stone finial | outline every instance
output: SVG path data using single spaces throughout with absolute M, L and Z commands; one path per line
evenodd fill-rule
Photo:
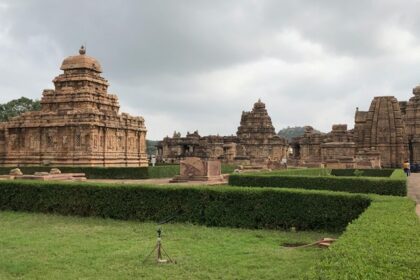
M 86 53 L 86 48 L 82 45 L 79 50 L 79 54 L 81 55 L 85 55 Z

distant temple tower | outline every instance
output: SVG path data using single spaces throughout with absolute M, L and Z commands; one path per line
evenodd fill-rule
M 252 111 L 242 113 L 240 124 L 237 131 L 238 143 L 236 147 L 236 156 L 239 160 L 240 158 L 251 160 L 251 163 L 255 161 L 266 161 L 269 157 L 270 160 L 279 161 L 287 157 L 287 141 L 276 134 L 275 129 L 269 116 L 264 103 L 259 100 L 254 105 Z
M 254 105 L 252 111 L 248 112 L 242 112 L 241 120 L 236 135 L 226 136 L 213 135 L 207 136 L 200 136 L 197 131 L 193 133 L 187 133 L 186 137 L 182 137 L 176 132 L 172 138 L 166 137 L 158 143 L 158 160 L 169 162 L 177 162 L 182 159 L 188 157 L 195 157 L 215 159 L 219 159 L 226 163 L 231 163 L 244 165 L 263 166 L 273 166 L 278 165 L 287 158 L 288 146 L 286 139 L 277 135 L 264 103 L 259 100 Z
M 380 154 L 383 167 L 399 167 L 403 161 L 407 158 L 408 153 L 407 148 L 407 139 L 405 131 L 405 127 L 400 108 L 399 103 L 395 97 L 391 96 L 374 97 L 368 112 L 358 111 L 357 110 L 355 120 L 354 139 L 359 149 L 368 149 L 375 148 Z
M 420 86 L 418 86 L 413 89 L 413 94 L 414 96 L 410 98 L 408 102 L 400 102 L 400 106 L 402 107 L 403 116 L 405 121 L 408 140 L 408 144 L 410 156 L 410 162 L 415 163 L 420 163 L 420 124 L 418 120 L 420 120 Z
M 106 93 L 109 85 L 100 74 L 102 70 L 101 66 L 97 60 L 86 55 L 86 49 L 82 46 L 78 55 L 68 57 L 62 62 L 61 69 L 65 72 L 53 79 L 55 90 L 44 90 L 41 102 L 41 111 L 25 113 L 5 123 L 0 123 L 0 164 L 9 166 L 24 165 L 40 165 L 44 164 L 57 165 L 114 166 L 147 166 L 146 147 L 146 129 L 143 117 L 134 117 L 124 113 L 119 114 L 119 105 L 117 96 Z

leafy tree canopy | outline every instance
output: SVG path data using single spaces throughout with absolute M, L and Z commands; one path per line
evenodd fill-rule
M 25 97 L 21 97 L 21 98 L 9 101 L 9 102 L 2 104 L 0 104 L 0 122 L 3 122 L 8 120 L 13 117 L 17 116 L 25 112 L 30 111 L 39 111 L 41 108 L 40 101 L 38 100 L 33 100 Z

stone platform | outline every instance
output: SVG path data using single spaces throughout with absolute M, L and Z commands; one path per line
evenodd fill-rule
M 221 162 L 217 160 L 204 160 L 200 158 L 196 157 L 190 157 L 180 162 L 180 175 L 173 178 L 170 182 L 172 183 L 181 182 L 196 181 L 201 182 L 206 181 L 221 182 L 225 181 L 221 173 Z

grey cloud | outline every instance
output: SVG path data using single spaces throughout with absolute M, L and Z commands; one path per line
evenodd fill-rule
M 121 110 L 146 117 L 150 139 L 158 139 L 177 130 L 184 132 L 197 129 L 203 134 L 235 134 L 242 110 L 250 110 L 254 101 L 261 97 L 266 103 L 276 129 L 289 125 L 312 125 L 326 132 L 334 122 L 347 122 L 352 125 L 355 106 L 365 111 L 374 95 L 393 94 L 401 100 L 411 98 L 411 89 L 419 82 L 420 64 L 420 42 L 416 39 L 420 34 L 420 20 L 417 14 L 419 2 L 390 0 L 374 1 L 311 1 L 307 0 L 281 1 L 272 0 L 258 1 L 97 1 L 55 1 L 51 0 L 29 1 L 0 1 L 0 54 L 0 102 L 21 96 L 40 97 L 43 88 L 52 86 L 50 81 L 59 73 L 59 65 L 64 57 L 75 54 L 80 44 L 87 42 L 88 54 L 98 58 L 102 64 L 105 76 L 111 83 L 110 91 L 119 94 Z M 396 36 L 413 36 L 409 46 L 396 47 L 402 39 Z M 388 46 L 384 45 L 384 33 L 394 28 L 398 32 L 388 34 Z

